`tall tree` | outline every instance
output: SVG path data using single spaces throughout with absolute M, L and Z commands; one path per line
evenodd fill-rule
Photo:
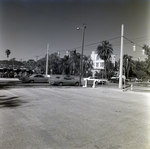
M 147 69 L 146 70 L 148 75 L 150 75 L 150 47 L 147 45 L 145 45 L 141 48 L 143 49 L 146 56 L 147 56 L 146 61 L 147 65 Z
M 5 52 L 7 56 L 8 59 L 10 57 L 8 56 L 12 53 L 11 52 L 8 48 Z
M 33 59 L 29 59 L 26 63 L 26 65 L 25 65 L 29 73 L 30 74 L 31 74 L 35 71 L 36 65 L 37 62 Z
M 134 67 L 134 61 L 132 60 L 132 56 L 130 56 L 126 54 L 123 56 L 123 65 L 126 76 L 127 79 L 129 77 L 129 73 L 130 69 Z
M 146 70 L 148 65 L 147 65 L 146 61 L 134 61 L 135 65 L 135 75 L 138 79 L 142 79 L 147 77 L 147 71 Z
M 90 73 L 93 67 L 93 62 L 90 56 L 85 56 L 84 54 L 83 59 L 83 76 L 86 76 L 87 73 Z
M 45 73 L 46 67 L 46 61 L 45 57 L 40 59 L 37 61 L 36 67 L 36 71 L 38 71 L 35 73 Z
M 62 57 L 60 64 L 61 62 L 60 68 L 61 66 L 62 74 L 69 74 L 69 63 L 68 65 L 69 56 L 67 55 L 65 55 L 63 59 Z
M 73 51 L 70 55 L 70 56 L 68 60 L 69 67 L 70 71 L 70 74 L 77 74 L 78 75 L 80 71 L 80 57 L 81 57 L 80 53 L 76 53 L 76 51 Z
M 143 45 L 142 49 L 144 50 L 145 55 L 149 56 L 147 57 L 150 58 L 150 47 L 147 45 Z
M 107 64 L 107 73 L 108 79 L 114 75 L 115 66 L 114 65 L 111 61 L 107 61 L 106 66 Z
M 113 53 L 113 49 L 111 44 L 107 41 L 102 41 L 100 45 L 98 45 L 97 50 L 96 50 L 99 57 L 103 60 L 104 60 L 104 66 L 106 75 L 107 73 L 107 67 L 106 63 L 109 61 L 110 61 L 111 56 Z
M 54 73 L 52 74 L 59 74 L 60 72 L 59 63 L 60 65 L 60 58 L 58 54 L 59 53 L 54 53 L 50 55 L 49 58 L 49 65 L 48 70 L 52 72 Z M 49 73 L 50 73 L 50 72 L 49 71 Z
M 10 62 L 12 62 L 12 67 L 14 67 L 14 64 L 16 60 L 16 58 L 12 58 L 11 57 Z

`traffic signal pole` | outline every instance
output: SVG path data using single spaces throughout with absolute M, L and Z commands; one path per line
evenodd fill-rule
M 47 50 L 46 63 L 46 77 L 48 74 L 48 59 L 49 53 L 48 55 L 49 51 L 49 44 L 47 44 Z
M 122 23 L 121 30 L 121 41 L 120 54 L 120 69 L 119 82 L 119 89 L 122 89 L 122 80 L 123 66 L 123 40 L 124 36 L 123 38 L 124 34 L 124 26 Z

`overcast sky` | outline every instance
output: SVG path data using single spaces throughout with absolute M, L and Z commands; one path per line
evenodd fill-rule
M 124 54 L 132 55 L 135 60 L 139 57 L 144 58 L 142 54 L 142 48 L 143 44 L 150 45 L 150 0 L 0 0 L 0 60 L 6 59 L 5 50 L 10 48 L 11 52 L 10 58 L 16 58 L 17 60 L 21 60 L 36 59 L 36 55 L 39 59 L 45 56 L 47 48 L 47 44 L 49 43 L 49 54 L 60 51 L 60 56 L 63 57 L 67 50 L 71 50 L 76 48 L 77 52 L 81 52 L 82 38 L 83 30 L 77 30 L 76 27 L 82 27 L 82 24 L 85 22 L 87 27 L 85 31 L 85 40 L 84 55 L 90 55 L 92 51 L 95 51 L 100 42 L 104 40 L 108 40 L 113 46 L 114 53 L 117 57 L 117 61 L 119 59 L 120 51 L 121 24 L 124 24 L 124 35 L 127 39 L 124 38 Z M 135 53 L 133 52 L 132 45 L 131 40 L 137 44 Z M 126 40 L 129 39 L 130 41 Z

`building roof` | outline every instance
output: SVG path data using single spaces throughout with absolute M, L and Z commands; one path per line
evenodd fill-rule
M 22 62 L 18 61 L 12 61 L 4 60 L 0 60 L 0 66 L 1 68 L 5 67 L 9 67 L 18 68 L 24 67 L 24 64 Z

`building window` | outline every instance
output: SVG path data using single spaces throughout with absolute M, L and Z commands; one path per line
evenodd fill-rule
M 96 60 L 99 60 L 99 56 L 96 56 Z
M 96 63 L 96 67 L 99 67 L 99 63 Z
M 104 62 L 101 62 L 100 65 L 100 67 L 104 67 Z

